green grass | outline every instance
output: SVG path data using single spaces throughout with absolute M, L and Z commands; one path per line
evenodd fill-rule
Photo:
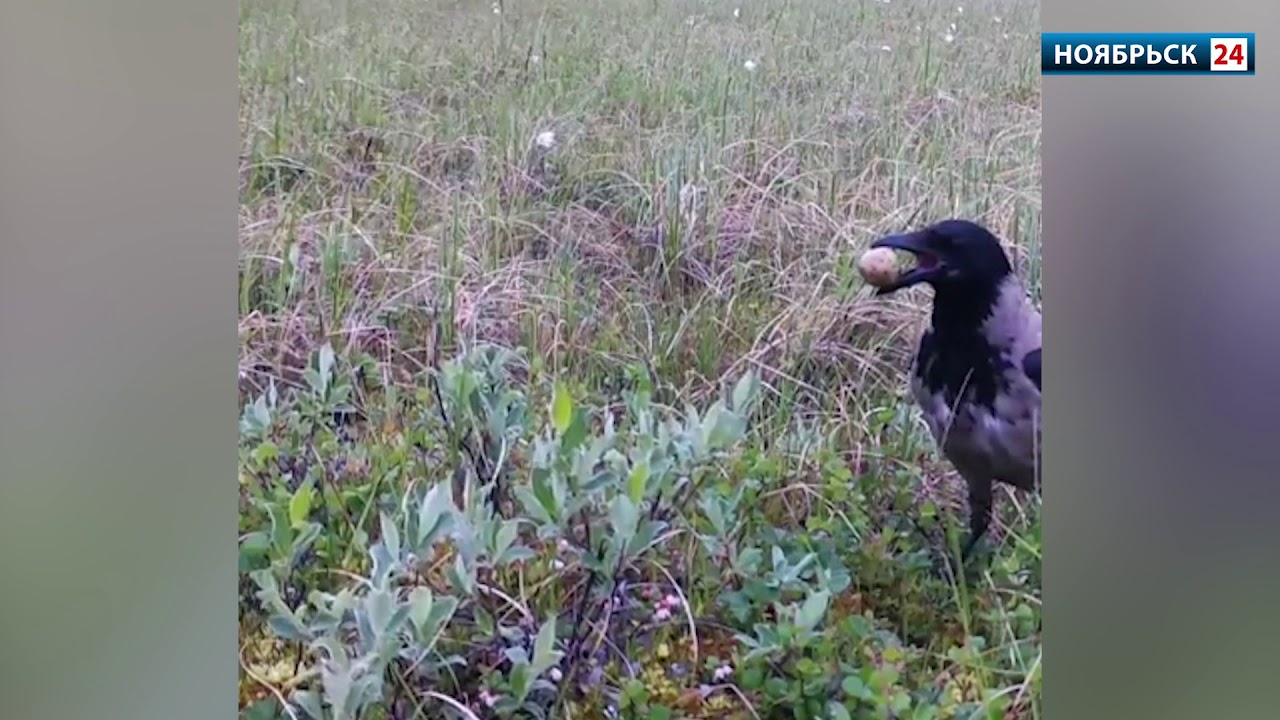
M 877 234 L 952 215 L 980 220 L 1008 239 L 1019 271 L 1039 296 L 1040 129 L 1037 4 L 1012 0 L 953 3 L 864 0 L 793 2 L 510 2 L 501 4 L 399 0 L 241 3 L 241 626 L 242 710 L 248 717 L 390 717 L 601 717 L 606 706 L 626 717 L 1040 718 L 1039 501 L 1007 494 L 999 504 L 990 561 L 959 582 L 937 572 L 942 543 L 964 533 L 964 497 L 903 394 L 904 374 L 923 317 L 922 290 L 891 300 L 872 298 L 853 268 L 858 252 Z M 327 621 L 317 592 L 350 601 L 340 628 Z M 480 492 L 496 476 L 500 500 L 496 516 Z M 338 647 L 352 662 L 319 663 Z M 434 534 L 422 518 L 448 518 Z

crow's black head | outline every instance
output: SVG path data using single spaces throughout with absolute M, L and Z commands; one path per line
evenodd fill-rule
M 871 248 L 890 248 L 911 253 L 916 259 L 916 266 L 903 273 L 898 280 L 877 290 L 878 296 L 921 283 L 926 283 L 933 287 L 939 301 L 947 296 L 958 298 L 964 296 L 989 296 L 1001 282 L 1012 273 L 1012 268 L 997 238 L 990 232 L 976 223 L 956 219 L 946 220 L 914 232 L 885 237 L 872 244 Z

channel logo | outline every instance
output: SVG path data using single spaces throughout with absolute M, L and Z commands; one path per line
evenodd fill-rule
M 1255 75 L 1255 33 L 1042 33 L 1041 67 L 1042 75 L 1209 74 L 1236 75 Z

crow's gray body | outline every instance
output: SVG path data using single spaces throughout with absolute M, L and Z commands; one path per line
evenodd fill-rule
M 1026 490 L 1038 490 L 1041 440 L 1040 418 L 1041 404 L 1040 372 L 1041 316 L 1031 303 L 994 237 L 978 226 L 960 221 L 948 221 L 916 233 L 882 240 L 883 245 L 908 250 L 928 259 L 927 263 L 885 293 L 923 281 L 936 289 L 930 323 L 922 336 L 910 374 L 910 389 L 941 452 L 966 481 L 969 493 L 971 534 L 962 551 L 966 557 L 990 524 L 992 482 L 1001 482 Z

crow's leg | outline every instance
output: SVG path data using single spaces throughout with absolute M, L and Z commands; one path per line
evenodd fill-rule
M 962 549 L 961 556 L 962 563 L 966 562 L 977 543 L 985 534 L 989 526 L 992 513 L 992 483 L 990 479 L 975 480 L 967 478 L 970 516 L 970 535 Z

